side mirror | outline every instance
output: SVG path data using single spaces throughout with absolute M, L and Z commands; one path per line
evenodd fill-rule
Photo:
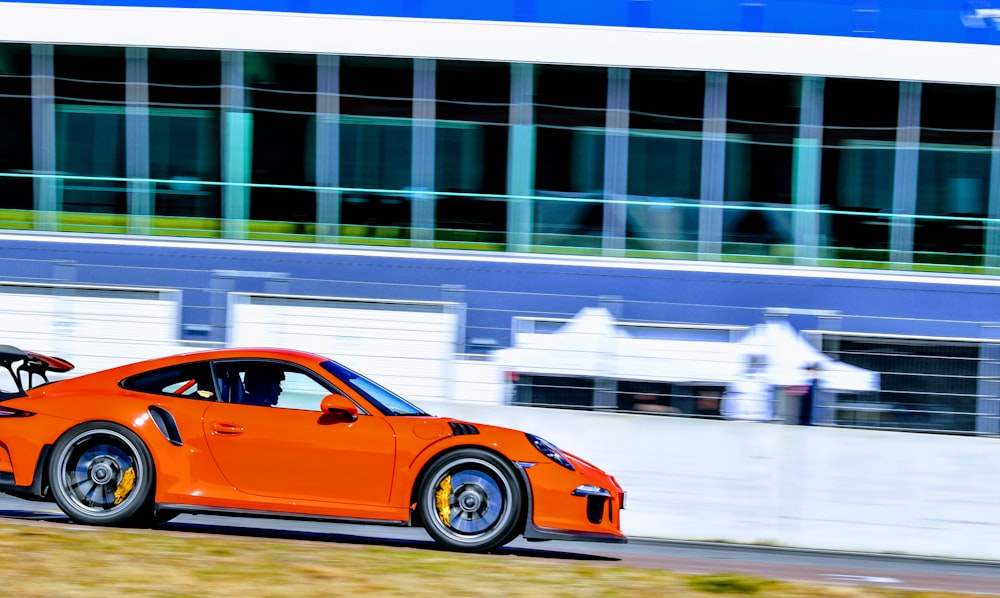
M 343 395 L 335 394 L 331 394 L 324 397 L 321 402 L 321 411 L 326 414 L 343 420 L 352 422 L 357 420 L 358 416 L 358 408 L 352 401 Z

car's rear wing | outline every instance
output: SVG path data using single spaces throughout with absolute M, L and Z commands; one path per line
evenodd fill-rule
M 66 360 L 30 351 L 25 351 L 9 345 L 0 345 L 0 367 L 8 371 L 19 392 L 35 387 L 36 377 L 41 379 L 42 383 L 48 383 L 48 372 L 63 373 L 72 370 L 75 366 Z

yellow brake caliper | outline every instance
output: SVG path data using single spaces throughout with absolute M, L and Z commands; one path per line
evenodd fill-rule
M 117 505 L 121 503 L 128 495 L 134 487 L 135 479 L 135 471 L 133 467 L 129 467 L 124 473 L 114 494 L 114 504 Z
M 435 497 L 437 511 L 440 519 L 446 526 L 450 527 L 450 506 L 451 484 L 451 476 L 447 476 L 442 480 Z

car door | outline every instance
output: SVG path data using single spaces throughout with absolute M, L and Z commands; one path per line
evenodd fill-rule
M 345 421 L 319 411 L 323 396 L 339 391 L 334 386 L 314 373 L 295 365 L 257 360 L 217 363 L 216 376 L 230 378 L 225 384 L 238 384 L 245 378 L 246 372 L 261 365 L 282 367 L 283 377 L 281 394 L 275 406 L 224 402 L 213 403 L 206 411 L 204 421 L 205 433 L 211 454 L 228 482 L 240 491 L 261 497 L 381 506 L 388 505 L 395 455 L 395 437 L 392 428 L 382 415 L 360 414 L 356 421 Z M 228 391 L 219 391 L 233 397 L 241 394 Z

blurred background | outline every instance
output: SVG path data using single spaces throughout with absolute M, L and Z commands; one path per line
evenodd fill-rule
M 762 450 L 796 499 L 793 519 L 804 527 L 815 492 L 791 485 L 802 446 L 778 448 L 782 425 L 763 432 L 725 426 L 725 394 L 761 366 L 772 423 L 797 423 L 808 395 L 813 425 L 848 434 L 876 431 L 887 435 L 827 437 L 822 459 L 840 442 L 869 442 L 894 465 L 855 479 L 828 462 L 836 479 L 816 478 L 824 490 L 853 485 L 859 499 L 843 520 L 880 520 L 914 441 L 912 432 L 985 444 L 944 448 L 943 476 L 970 480 L 968 468 L 992 453 L 1000 429 L 1000 278 L 1000 70 L 1000 3 L 990 0 L 777 2 L 630 0 L 508 0 L 483 4 L 412 0 L 366 2 L 109 0 L 105 2 L 0 3 L 0 342 L 65 357 L 83 373 L 146 357 L 217 346 L 286 346 L 326 353 L 423 405 L 495 418 L 506 406 L 571 447 L 604 430 L 618 440 L 597 451 L 639 489 L 636 526 L 664 537 L 736 537 L 812 546 L 846 545 L 862 537 L 887 550 L 901 550 L 878 526 L 853 536 L 785 529 L 787 498 L 761 490 L 768 523 L 724 525 L 705 531 L 663 517 L 663 505 L 686 501 L 665 488 L 688 477 L 657 467 L 658 487 L 623 444 L 641 427 L 644 451 L 668 429 L 686 439 L 720 438 L 707 458 L 711 464 L 766 433 Z M 950 492 L 927 491 L 905 525 L 967 530 L 929 522 Z M 903 547 L 920 551 L 949 545 L 931 533 Z M 1000 490 L 977 472 L 971 479 L 986 503 Z M 733 492 L 730 473 L 708 487 Z M 564 426 L 567 409 L 592 418 Z M 1000 554 L 993 541 L 977 556 Z

